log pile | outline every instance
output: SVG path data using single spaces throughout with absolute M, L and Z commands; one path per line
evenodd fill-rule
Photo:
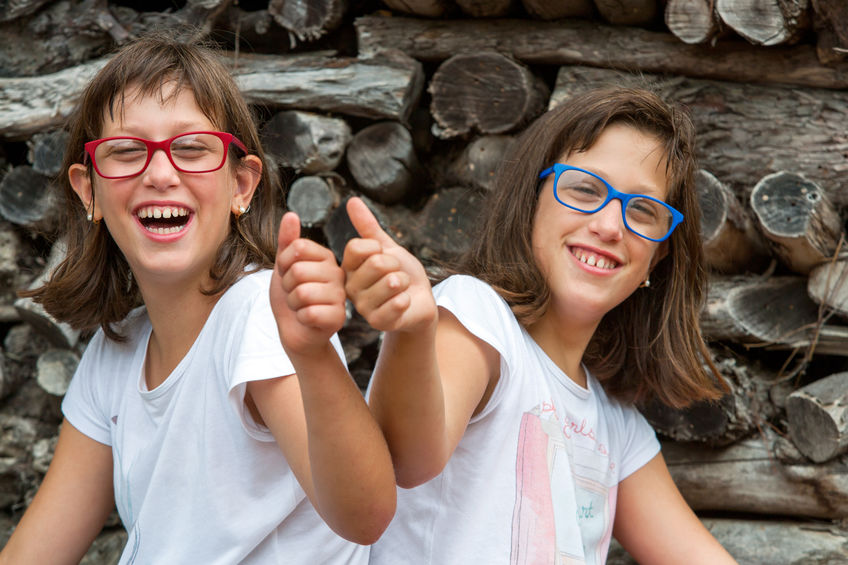
M 143 2 L 21 0 L 0 6 L 0 425 L 0 545 L 31 499 L 49 463 L 61 415 L 59 403 L 88 338 L 49 317 L 31 301 L 16 298 L 14 290 L 35 285 L 62 253 L 52 187 L 66 136 L 63 126 L 88 78 L 102 66 L 112 48 L 151 28 L 170 28 L 221 42 L 224 60 L 257 113 L 267 153 L 288 180 L 287 206 L 300 214 L 306 233 L 339 254 L 354 231 L 342 209 L 346 197 L 363 195 L 389 233 L 432 266 L 463 251 L 503 153 L 517 133 L 543 111 L 592 86 L 643 83 L 688 106 L 697 127 L 703 244 L 712 279 L 702 323 L 715 362 L 733 391 L 720 401 L 673 411 L 655 404 L 641 407 L 662 438 L 670 470 L 688 501 L 740 563 L 805 564 L 848 562 L 848 254 L 844 235 L 848 193 L 843 187 L 848 162 L 848 9 L 838 0 L 514 0 L 490 2 L 467 0 L 388 0 L 352 4 L 339 0 L 233 2 L 229 0 L 189 0 L 177 9 L 153 11 Z M 341 336 L 354 379 L 366 387 L 381 336 L 352 312 Z M 83 563 L 114 563 L 125 538 L 114 518 Z M 609 563 L 633 563 L 620 548 L 612 547 Z

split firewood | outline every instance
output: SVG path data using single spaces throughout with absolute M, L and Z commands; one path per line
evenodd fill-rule
M 49 231 L 56 227 L 57 206 L 49 178 L 37 172 L 31 167 L 26 165 L 21 165 L 14 168 L 5 175 L 0 182 L 0 216 L 14 224 L 35 229 L 41 229 Z
M 638 26 L 651 24 L 659 12 L 659 8 L 657 4 L 657 0 L 594 0 L 597 9 L 602 18 L 611 24 L 622 26 Z
M 809 29 L 810 21 L 808 6 L 808 0 L 716 0 L 716 11 L 726 25 L 753 44 L 767 46 L 794 43 Z
M 546 20 L 556 20 L 564 18 L 574 18 L 589 17 L 593 15 L 594 11 L 594 2 L 591 0 L 522 0 L 523 7 L 527 13 L 534 17 Z
M 411 243 L 413 220 L 411 213 L 404 207 L 400 206 L 387 207 L 375 202 L 363 195 L 359 195 L 372 212 L 383 229 L 397 242 L 408 249 L 412 247 Z M 349 240 L 359 236 L 349 219 L 346 209 L 346 201 L 342 201 L 339 206 L 335 208 L 322 228 L 328 246 L 334 253 L 338 261 L 342 260 L 344 249 Z
M 243 47 L 249 47 L 251 51 L 267 53 L 283 54 L 291 50 L 291 33 L 277 24 L 267 9 L 248 11 L 235 4 L 231 4 L 225 13 L 216 23 L 216 34 L 226 35 L 229 39 L 232 50 L 240 52 Z
M 776 438 L 774 432 L 765 432 L 722 448 L 710 448 L 698 443 L 663 442 L 663 453 L 674 481 L 691 507 L 697 511 L 741 512 L 771 515 L 835 519 L 848 515 L 848 475 L 845 471 L 848 460 L 844 456 L 823 464 L 814 464 L 803 458 L 797 461 L 781 461 L 778 457 L 781 442 L 788 443 L 784 438 Z
M 549 106 L 554 107 L 572 96 L 595 87 L 617 85 L 647 85 L 669 100 L 677 101 L 688 108 L 696 129 L 696 151 L 701 166 L 732 188 L 746 204 L 752 188 L 767 171 L 790 170 L 819 185 L 839 209 L 848 205 L 848 191 L 842 189 L 844 170 L 848 169 L 848 154 L 845 150 L 846 134 L 841 124 L 848 123 L 848 101 L 843 92 L 821 89 L 805 89 L 649 75 L 632 75 L 609 69 L 567 66 L 560 68 Z
M 300 41 L 311 41 L 319 38 L 328 32 L 336 29 L 341 23 L 347 4 L 345 0 L 269 0 L 268 11 L 279 25 L 287 30 Z
M 443 62 L 435 72 L 428 88 L 431 98 L 431 112 L 435 121 L 434 129 L 437 136 L 446 139 L 463 136 L 475 132 L 486 134 L 506 133 L 522 127 L 542 112 L 549 95 L 547 87 L 529 68 L 509 57 L 492 51 L 477 53 L 461 53 Z
M 426 181 L 425 175 L 414 149 L 410 132 L 402 125 L 396 122 L 379 122 L 366 127 L 355 134 L 348 147 L 346 158 L 348 167 L 359 188 L 372 199 L 383 204 L 395 204 L 417 191 Z
M 70 327 L 67 323 L 59 321 L 45 311 L 42 305 L 29 298 L 19 298 L 15 301 L 14 306 L 22 320 L 26 322 L 40 335 L 57 347 L 71 350 L 79 340 L 80 332 Z M 48 262 L 41 274 L 30 284 L 29 288 L 33 289 L 41 286 L 46 283 L 53 271 L 64 258 L 65 254 L 65 244 L 60 240 L 52 248 Z
M 486 18 L 505 17 L 511 12 L 517 0 L 454 0 L 464 14 L 476 18 Z
M 816 47 L 819 60 L 823 64 L 834 64 L 845 59 L 848 54 L 848 5 L 842 0 L 811 0 L 813 11 L 813 25 L 816 35 Z
M 782 171 L 765 176 L 754 187 L 749 199 L 758 227 L 782 262 L 795 272 L 806 274 L 833 255 L 843 232 L 842 223 L 838 213 L 823 190 L 816 184 L 797 174 Z
M 672 33 L 682 41 L 688 44 L 705 44 L 717 38 L 722 33 L 721 21 L 714 9 L 715 0 L 667 0 L 664 16 L 666 25 Z
M 351 129 L 343 119 L 329 117 L 313 113 L 293 110 L 276 113 L 263 127 L 261 132 L 265 151 L 272 156 L 277 164 L 308 174 L 330 171 L 336 168 L 343 158 L 345 150 L 351 139 Z
M 767 262 L 767 251 L 747 212 L 732 190 L 710 173 L 702 169 L 696 173 L 696 181 L 701 211 L 701 231 L 706 262 L 709 267 L 718 272 L 728 274 L 759 271 Z
M 482 205 L 482 196 L 477 190 L 462 187 L 455 187 L 441 190 L 431 196 L 418 216 L 414 238 L 417 255 L 424 260 L 446 260 L 455 257 L 469 249 L 476 218 Z
M 73 351 L 66 349 L 51 348 L 39 355 L 36 364 L 36 379 L 39 386 L 49 394 L 60 397 L 65 394 L 72 377 L 79 363 L 79 358 Z
M 754 433 L 776 415 L 777 409 L 771 399 L 770 392 L 777 380 L 777 375 L 754 361 L 748 360 L 742 361 L 737 357 L 714 352 L 713 361 L 730 389 L 729 393 L 716 402 L 700 402 L 683 409 L 674 409 L 657 402 L 650 403 L 639 408 L 655 429 L 666 438 L 682 442 L 695 441 L 714 446 L 727 445 Z
M 821 565 L 844 563 L 848 544 L 848 531 L 836 524 L 806 521 L 772 520 L 765 517 L 761 520 L 747 518 L 703 518 L 702 523 L 725 549 L 731 554 L 738 563 L 746 565 Z M 613 538 L 606 565 L 638 565 Z
M 319 176 L 310 175 L 296 179 L 289 189 L 287 199 L 287 208 L 297 213 L 303 226 L 310 228 L 323 226 L 329 217 L 332 211 L 339 204 L 340 196 L 326 180 Z
M 752 83 L 770 83 L 840 89 L 848 88 L 848 61 L 831 66 L 821 65 L 812 44 L 762 49 L 743 40 L 721 41 L 714 46 L 684 44 L 671 33 L 651 31 L 635 27 L 604 25 L 595 22 L 572 19 L 551 22 L 522 19 L 468 20 L 426 20 L 422 18 L 365 16 L 355 20 L 359 52 L 361 57 L 390 45 L 422 61 L 443 61 L 460 52 L 477 53 L 490 50 L 498 50 L 526 64 L 555 65 L 583 65 L 612 68 L 632 72 L 645 72 Z
M 801 388 L 789 395 L 786 405 L 789 435 L 798 450 L 814 462 L 821 463 L 829 460 L 848 451 L 848 372 L 841 372 L 820 379 Z
M 419 16 L 433 18 L 438 18 L 445 14 L 447 8 L 452 4 L 447 0 L 383 0 L 383 3 L 391 9 L 404 13 Z
M 464 185 L 470 186 L 489 191 L 494 181 L 497 168 L 501 165 L 503 156 L 513 140 L 512 136 L 500 135 L 488 135 L 479 137 L 467 145 L 460 155 L 449 167 L 448 176 L 449 180 Z
M 827 307 L 828 312 L 832 312 L 844 319 L 848 319 L 848 259 L 842 258 L 835 261 L 828 261 L 813 268 L 809 275 L 807 289 L 810 296 L 816 303 Z

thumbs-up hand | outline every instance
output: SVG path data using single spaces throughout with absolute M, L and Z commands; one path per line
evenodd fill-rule
M 345 247 L 342 267 L 346 275 L 345 291 L 359 313 L 376 329 L 384 331 L 397 331 L 412 332 L 434 324 L 437 318 L 437 310 L 430 283 L 423 266 L 415 257 L 391 238 L 380 226 L 373 214 L 360 198 L 351 198 L 347 204 L 348 215 L 360 238 L 351 239 Z
M 294 212 L 288 212 L 282 217 L 278 237 L 278 246 L 270 289 L 270 300 L 283 346 L 289 354 L 306 354 L 323 350 L 333 333 L 341 329 L 345 321 L 345 306 L 344 273 L 330 250 L 313 241 L 300 237 L 300 220 Z

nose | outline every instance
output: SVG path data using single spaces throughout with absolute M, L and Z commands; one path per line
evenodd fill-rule
M 179 174 L 169 159 L 165 151 L 161 149 L 156 149 L 153 154 L 146 168 L 142 173 L 145 184 L 157 189 L 162 190 L 174 186 L 179 183 Z
M 623 222 L 622 207 L 621 201 L 617 199 L 612 199 L 602 208 L 596 212 L 590 215 L 589 229 L 601 239 L 605 241 L 616 241 L 621 239 L 626 228 Z

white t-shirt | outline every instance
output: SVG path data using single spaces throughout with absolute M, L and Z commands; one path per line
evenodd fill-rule
M 500 378 L 488 404 L 471 422 L 443 472 L 429 482 L 409 490 L 399 489 L 396 516 L 380 540 L 372 548 L 371 563 L 393 565 L 401 563 L 438 565 L 475 563 L 496 564 L 524 564 L 533 563 L 601 565 L 605 562 L 612 531 L 618 483 L 653 458 L 660 449 L 653 429 L 636 410 L 607 397 L 597 380 L 588 374 L 588 388 L 582 388 L 561 371 L 519 324 L 504 300 L 487 284 L 468 276 L 452 276 L 434 289 L 438 305 L 450 311 L 471 333 L 496 349 L 500 355 Z
M 294 374 L 294 370 L 281 345 L 269 300 L 270 270 L 244 276 L 219 299 L 192 347 L 168 378 L 153 390 L 147 390 L 143 368 L 151 326 L 144 307 L 133 311 L 119 328 L 127 339 L 120 343 L 106 339 L 101 330 L 90 341 L 63 402 L 63 414 L 72 425 L 90 438 L 113 448 L 115 501 L 129 538 L 119 564 L 186 564 L 367 563 L 368 547 L 352 544 L 333 533 L 310 504 L 269 430 L 253 421 L 243 402 L 247 382 Z M 336 335 L 332 342 L 343 361 L 344 355 Z

